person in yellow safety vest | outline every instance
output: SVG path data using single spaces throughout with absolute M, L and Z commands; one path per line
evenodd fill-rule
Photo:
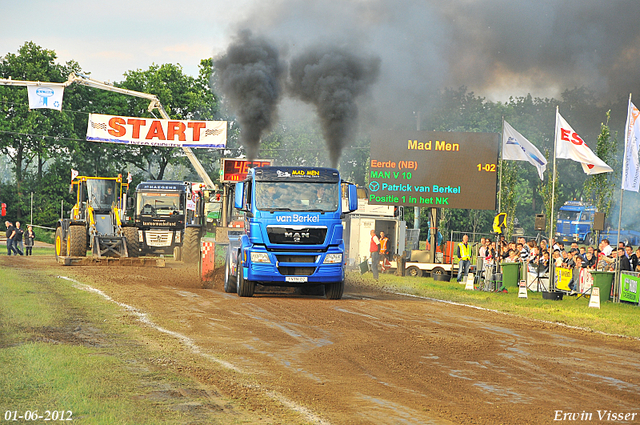
M 468 235 L 465 234 L 461 243 L 458 244 L 456 250 L 455 255 L 459 258 L 458 267 L 458 271 L 457 282 L 461 283 L 463 278 L 466 278 L 469 270 L 471 258 L 471 246 L 468 242 Z

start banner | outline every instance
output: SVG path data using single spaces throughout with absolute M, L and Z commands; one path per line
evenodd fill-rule
M 88 123 L 86 141 L 168 147 L 211 148 L 225 148 L 227 136 L 227 121 L 221 121 L 164 120 L 160 119 L 141 118 L 95 114 L 90 114 Z

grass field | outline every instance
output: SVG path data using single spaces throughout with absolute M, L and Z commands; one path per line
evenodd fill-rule
M 87 292 L 76 290 L 68 281 L 23 268 L 0 268 L 0 389 L 0 417 L 17 418 L 23 416 L 18 422 L 34 422 L 23 415 L 28 411 L 43 417 L 35 422 L 58 418 L 72 418 L 74 422 L 93 424 L 130 424 L 189 423 L 199 419 L 204 423 L 241 423 L 245 421 L 226 416 L 221 420 L 222 408 L 215 406 L 196 381 L 167 367 L 157 367 L 152 359 L 180 358 L 176 342 L 168 339 L 159 346 L 150 342 L 159 338 L 129 319 L 120 307 Z M 170 397 L 186 390 L 190 395 L 187 405 L 185 397 Z
M 379 282 L 374 280 L 371 273 L 349 273 L 348 282 L 376 286 L 389 291 L 472 305 L 533 319 L 555 322 L 612 334 L 640 338 L 640 306 L 624 303 L 601 302 L 601 309 L 588 307 L 589 298 L 566 297 L 562 300 L 544 300 L 540 293 L 528 292 L 528 298 L 518 298 L 518 292 L 502 293 L 464 290 L 465 286 L 454 282 L 445 282 L 423 277 L 402 277 L 389 274 L 380 274 Z

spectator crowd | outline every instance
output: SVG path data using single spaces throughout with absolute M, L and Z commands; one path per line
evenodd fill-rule
M 503 236 L 497 243 L 488 238 L 482 238 L 478 250 L 478 257 L 482 262 L 484 270 L 492 270 L 496 264 L 503 262 L 518 262 L 526 264 L 528 272 L 538 275 L 547 275 L 552 261 L 556 268 L 572 269 L 576 277 L 581 268 L 588 270 L 611 271 L 615 270 L 640 272 L 640 246 L 635 249 L 621 241 L 616 248 L 611 246 L 608 239 L 603 239 L 598 246 L 579 247 L 576 241 L 567 246 L 562 242 L 551 239 L 549 243 L 542 239 L 539 244 L 534 240 L 527 241 L 521 237 L 514 242 L 506 241 Z M 573 291 L 577 281 L 573 278 L 570 287 Z

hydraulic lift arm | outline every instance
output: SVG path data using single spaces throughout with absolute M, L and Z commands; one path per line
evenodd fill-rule
M 66 87 L 74 83 L 90 87 L 123 94 L 146 99 L 150 101 L 148 108 L 149 113 L 157 108 L 163 119 L 171 119 L 165 110 L 158 98 L 154 95 L 121 88 L 96 80 L 90 78 L 83 75 L 77 75 L 71 72 L 66 83 L 45 83 L 7 79 L 0 79 L 0 85 L 21 86 L 39 85 L 42 84 L 50 85 L 54 84 Z M 208 189 L 215 189 L 214 184 L 193 152 L 190 147 L 182 147 L 183 150 L 198 174 L 206 185 Z

